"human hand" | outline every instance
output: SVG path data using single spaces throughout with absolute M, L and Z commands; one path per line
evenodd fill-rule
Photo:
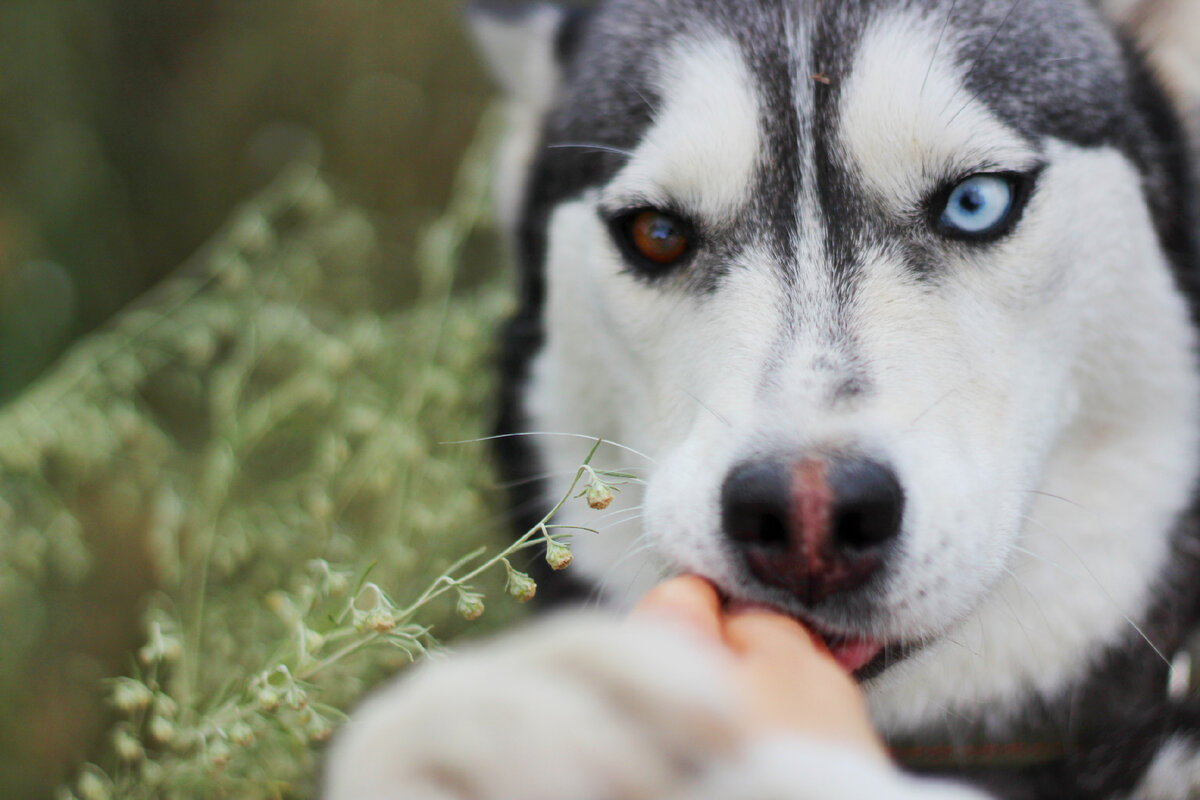
M 762 608 L 725 610 L 713 585 L 696 576 L 682 576 L 663 583 L 647 594 L 635 609 L 634 615 L 658 617 L 686 627 L 713 643 L 729 656 L 734 682 L 744 701 L 744 721 L 751 735 L 798 733 L 849 744 L 885 761 L 887 752 L 869 717 L 864 696 L 856 682 L 836 662 L 821 641 L 794 619 Z

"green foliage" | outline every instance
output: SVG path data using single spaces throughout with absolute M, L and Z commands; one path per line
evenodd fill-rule
M 62 793 L 82 797 L 273 797 L 309 795 L 320 745 L 363 689 L 464 628 L 504 624 L 514 613 L 502 590 L 526 600 L 535 590 L 517 555 L 533 546 L 563 567 L 571 560 L 565 533 L 545 523 L 511 546 L 490 498 L 486 447 L 444 443 L 481 438 L 494 385 L 486 362 L 506 293 L 493 283 L 455 295 L 455 266 L 486 212 L 488 134 L 465 159 L 450 207 L 423 238 L 415 307 L 385 315 L 371 309 L 384 271 L 371 218 L 341 201 L 311 165 L 298 165 L 251 203 L 181 272 L 99 334 L 85 338 L 44 378 L 0 412 L 0 682 L 0 796 L 33 796 L 93 758 Z M 602 480 L 585 465 L 574 478 L 579 487 Z
M 73 338 L 91 330 L 158 281 L 199 246 L 245 197 L 255 194 L 294 158 L 319 159 L 330 179 L 372 213 L 380 249 L 393 263 L 408 264 L 415 239 L 446 203 L 455 166 L 487 101 L 487 82 L 469 50 L 456 0 L 168 0 L 8 0 L 0 5 L 0 131 L 0 400 L 28 384 Z M 394 303 L 409 302 L 412 271 L 395 270 L 382 277 L 376 293 Z

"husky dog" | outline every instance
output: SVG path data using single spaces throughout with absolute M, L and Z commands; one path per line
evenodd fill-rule
M 1200 798 L 1200 709 L 1168 685 L 1200 609 L 1200 393 L 1197 217 L 1185 111 L 1195 110 L 1194 58 L 1200 18 L 1192 1 L 1093 4 L 1079 0 L 610 0 L 594 8 L 477 12 L 478 38 L 511 100 L 512 126 L 499 169 L 499 209 L 521 262 L 520 306 L 505 335 L 502 433 L 571 432 L 628 445 L 600 451 L 612 469 L 637 460 L 646 487 L 622 495 L 640 514 L 575 540 L 576 572 L 610 605 L 622 607 L 663 576 L 687 571 L 709 578 L 728 599 L 769 605 L 803 621 L 863 684 L 874 721 L 906 769 L 883 767 L 818 741 L 733 742 L 726 696 L 705 653 L 683 639 L 591 615 L 567 618 L 424 670 L 367 704 L 336 746 L 328 782 L 330 797 L 583 798 Z M 512 480 L 573 472 L 584 450 L 575 438 L 543 435 L 501 439 L 500 456 Z M 539 516 L 559 486 L 553 479 L 518 489 L 518 505 Z

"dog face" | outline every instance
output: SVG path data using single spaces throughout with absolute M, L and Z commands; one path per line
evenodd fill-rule
M 631 594 L 657 572 L 692 571 L 710 577 L 731 599 L 777 606 L 820 631 L 843 664 L 870 679 L 880 721 L 909 722 L 935 704 L 986 703 L 1019 691 L 1055 691 L 1099 647 L 1113 644 L 1144 611 L 1167 559 L 1173 522 L 1187 506 L 1197 471 L 1196 375 L 1190 310 L 1176 272 L 1191 247 L 1186 231 L 1187 177 L 1173 157 L 1171 116 L 1097 10 L 1069 0 L 907 2 L 879 0 L 616 0 L 574 20 L 545 7 L 484 34 L 494 52 L 520 50 L 527 66 L 536 48 L 511 36 L 516 27 L 541 31 L 542 68 L 508 71 L 518 101 L 500 194 L 525 268 L 523 304 L 510 345 L 510 428 L 598 435 L 649 454 L 641 520 L 576 545 L 581 569 Z M 570 469 L 579 455 L 560 441 L 537 445 L 540 467 Z M 643 538 L 649 550 L 621 561 Z

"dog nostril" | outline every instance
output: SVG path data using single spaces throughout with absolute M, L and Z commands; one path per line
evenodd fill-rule
M 773 511 L 761 510 L 757 518 L 757 526 L 753 530 L 754 537 L 760 544 L 767 545 L 788 546 L 789 540 L 786 521 Z
M 834 538 L 837 543 L 851 549 L 863 550 L 881 544 L 891 538 L 896 530 L 885 517 L 883 513 L 871 511 L 852 510 L 839 514 L 834 523 Z
M 865 459 L 839 459 L 830 463 L 828 480 L 834 499 L 831 534 L 835 545 L 852 550 L 865 550 L 885 543 L 899 534 L 904 508 L 904 494 L 895 473 L 885 465 Z
M 790 546 L 786 520 L 780 514 L 778 510 L 763 507 L 757 504 L 734 504 L 726 514 L 725 528 L 734 540 L 744 543 L 769 547 L 786 548 Z
M 722 486 L 721 502 L 723 527 L 729 537 L 740 543 L 783 549 L 790 547 L 789 525 L 790 471 L 786 464 L 773 461 L 746 462 L 732 470 Z

